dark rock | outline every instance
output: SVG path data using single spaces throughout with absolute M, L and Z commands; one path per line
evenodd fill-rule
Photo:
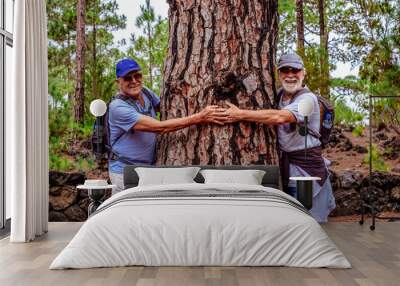
M 385 150 L 383 154 L 384 158 L 391 160 L 395 160 L 399 158 L 400 158 L 400 152 L 398 151 L 393 151 L 393 149 L 392 148 L 389 148 L 385 149 Z
M 330 137 L 330 138 L 328 146 L 333 147 L 337 146 L 340 143 L 346 138 L 342 133 L 342 129 L 335 127 L 332 131 Z
M 383 146 L 386 148 L 389 147 L 393 148 L 395 150 L 400 150 L 400 136 L 396 135 L 397 136 L 394 136 L 390 139 L 384 142 Z
M 60 194 L 57 196 L 50 195 L 49 198 L 49 202 L 53 210 L 61 210 L 65 209 L 75 203 L 77 196 L 77 190 L 73 187 L 69 186 L 65 186 L 60 190 Z
M 360 193 L 362 200 L 367 204 L 373 206 L 376 211 L 379 212 L 385 211 L 389 211 L 393 210 L 388 207 L 389 199 L 388 192 L 383 189 L 373 186 L 369 187 L 365 187 L 361 188 Z
M 83 210 L 77 205 L 72 205 L 64 211 L 64 213 L 70 222 L 71 221 L 76 221 L 81 222 L 86 220 L 87 218 L 87 213 Z
M 68 173 L 56 171 L 50 171 L 49 174 L 49 183 L 50 187 L 55 186 L 62 186 L 66 185 L 75 186 L 81 184 L 83 184 L 86 178 L 85 173 L 83 172 L 76 172 Z
M 344 151 L 348 151 L 352 149 L 353 147 L 353 145 L 349 139 L 345 137 L 339 145 L 339 149 L 340 148 Z
M 378 124 L 377 131 L 378 132 L 383 130 L 387 130 L 387 127 L 385 123 L 381 122 Z
M 54 187 L 50 187 L 49 194 L 50 192 L 50 195 L 54 196 L 58 196 L 60 195 L 63 188 L 63 186 L 52 186 Z
M 383 147 L 385 148 L 384 154 L 385 158 L 392 160 L 396 160 L 396 159 L 400 158 L 400 136 L 394 136 L 390 139 L 389 139 L 383 143 Z
M 81 200 L 80 200 L 78 204 L 81 209 L 84 210 L 87 214 L 88 207 L 90 203 L 90 199 L 89 198 L 85 198 Z
M 387 135 L 383 132 L 379 132 L 375 134 L 375 137 L 379 140 L 386 140 L 388 139 Z
M 352 132 L 354 130 L 355 126 L 351 125 L 348 125 L 344 127 L 344 131 L 348 132 Z
M 353 148 L 354 151 L 361 154 L 366 153 L 368 153 L 368 149 L 365 147 L 359 145 L 355 145 Z
M 353 189 L 347 190 L 341 189 L 339 189 L 334 192 L 334 194 L 336 202 L 336 207 L 329 216 L 340 216 L 351 215 L 356 214 L 360 212 L 361 201 L 359 193 L 355 190 Z
M 378 172 L 372 172 L 371 181 L 371 185 L 376 187 L 379 188 L 389 190 L 397 186 L 400 186 L 400 176 L 398 175 L 388 173 Z M 368 187 L 369 185 L 369 176 L 366 176 L 363 180 L 361 184 L 361 187 Z
M 68 218 L 61 212 L 54 211 L 50 211 L 49 214 L 49 221 L 52 222 L 64 222 L 68 221 Z
M 340 187 L 344 189 L 358 188 L 361 183 L 362 183 L 363 177 L 364 177 L 362 173 L 358 171 L 349 170 L 345 170 L 338 173 L 338 179 L 340 183 Z
M 90 138 L 86 140 L 85 140 L 80 143 L 79 149 L 86 149 L 90 150 L 92 149 L 92 145 L 91 138 Z
M 334 170 L 329 169 L 329 176 L 331 183 L 333 191 L 334 190 L 338 189 L 339 185 L 338 177 L 336 173 L 336 172 L 332 171 Z
M 400 186 L 398 186 L 393 188 L 392 188 L 390 192 L 390 198 L 394 201 L 400 202 Z

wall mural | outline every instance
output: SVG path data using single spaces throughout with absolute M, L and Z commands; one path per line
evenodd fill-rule
M 224 119 L 224 126 L 210 122 L 233 105 L 245 110 L 260 110 L 275 109 L 278 104 L 278 91 L 282 84 L 277 67 L 283 54 L 295 51 L 301 56 L 306 73 L 303 81 L 309 89 L 333 103 L 335 111 L 334 127 L 322 155 L 330 161 L 330 179 L 337 204 L 331 219 L 346 220 L 360 213 L 360 193 L 368 194 L 365 199 L 378 202 L 377 210 L 392 213 L 400 212 L 400 113 L 400 101 L 395 98 L 374 100 L 371 125 L 368 121 L 368 95 L 400 95 L 399 64 L 396 60 L 399 43 L 394 40 L 399 26 L 395 1 L 391 1 L 384 10 L 354 1 L 345 7 L 341 1 L 331 1 L 326 8 L 316 2 L 263 0 L 217 1 L 213 0 L 193 1 L 167 0 L 169 11 L 162 16 L 154 1 L 142 1 L 134 8 L 141 13 L 132 19 L 129 11 L 122 10 L 120 1 L 102 1 L 66 0 L 62 1 L 47 1 L 48 23 L 49 89 L 50 194 L 49 221 L 82 221 L 87 219 L 87 211 L 90 201 L 87 190 L 75 188 L 87 179 L 110 179 L 106 149 L 97 150 L 97 141 L 105 137 L 94 133 L 95 118 L 90 111 L 90 103 L 97 98 L 108 104 L 125 83 L 127 88 L 135 89 L 138 80 L 151 91 L 144 99 L 144 108 L 148 102 L 160 102 L 160 109 L 148 114 L 161 122 L 190 116 L 191 124 L 176 122 L 171 126 L 158 126 L 154 140 L 154 164 L 159 165 L 279 165 L 277 146 L 278 135 L 276 125 Z M 132 58 L 141 69 L 139 78 L 138 71 L 122 65 L 119 82 L 117 63 L 123 58 Z M 372 34 L 358 33 L 371 22 L 370 18 L 383 20 L 371 28 Z M 371 158 L 374 192 L 368 191 L 369 180 L 368 173 Z M 150 150 L 142 148 L 134 151 L 146 164 L 149 159 L 144 154 Z M 342 72 L 337 72 L 344 64 L 353 65 L 358 72 Z M 109 135 L 115 141 L 118 133 L 113 126 Z M 114 164 L 111 171 L 120 172 L 123 164 Z M 126 32 L 133 22 L 136 26 L 133 33 Z M 371 127 L 373 135 L 371 148 L 368 136 Z M 137 128 L 146 131 L 151 122 Z M 104 125 L 99 119 L 96 124 Z M 129 69 L 132 74 L 124 74 Z M 382 28 L 389 32 L 381 33 Z

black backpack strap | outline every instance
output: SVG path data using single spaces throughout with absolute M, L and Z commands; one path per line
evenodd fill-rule
M 116 97 L 126 102 L 136 109 L 135 110 L 139 113 L 141 113 L 133 99 L 127 96 L 120 94 L 119 93 Z M 140 92 L 146 96 L 150 103 L 150 107 L 148 111 L 149 112 L 150 112 L 150 108 L 153 108 L 155 112 L 156 107 L 153 104 L 152 96 L 150 90 L 147 88 L 143 86 L 142 91 Z
M 155 111 L 156 107 L 156 106 L 153 105 L 153 98 L 151 92 L 147 87 L 143 86 L 142 90 L 143 94 L 147 97 L 150 102 L 151 105 L 154 109 Z
M 307 88 L 309 87 L 304 87 L 296 93 L 291 99 L 289 103 L 290 105 L 294 100 L 295 98 L 303 94 L 309 93 L 313 93 Z M 278 94 L 277 98 L 278 100 L 277 104 L 279 107 L 279 102 L 280 102 L 284 92 L 283 88 L 281 88 L 278 90 Z

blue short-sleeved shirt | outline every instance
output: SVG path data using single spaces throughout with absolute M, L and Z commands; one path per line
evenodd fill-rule
M 139 120 L 143 114 L 151 117 L 156 118 L 156 112 L 154 107 L 159 106 L 160 100 L 158 96 L 149 90 L 152 103 L 147 96 L 142 92 L 141 95 L 144 100 L 144 107 L 141 106 L 139 102 L 135 102 L 137 110 L 130 103 L 118 98 L 113 100 L 109 106 L 109 117 L 110 141 L 113 152 L 127 159 L 134 164 L 153 164 L 155 159 L 156 134 L 151 132 L 133 131 L 132 128 Z M 109 170 L 113 173 L 122 174 L 125 164 L 119 161 L 109 160 Z M 150 114 L 145 114 L 149 109 L 150 106 Z

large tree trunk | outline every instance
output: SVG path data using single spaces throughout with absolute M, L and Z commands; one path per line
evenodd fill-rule
M 322 97 L 328 98 L 330 97 L 329 92 L 330 94 L 329 85 L 329 64 L 328 41 L 328 35 L 327 26 L 325 22 L 325 16 L 326 12 L 325 4 L 325 0 L 318 0 L 319 17 L 320 35 L 320 68 L 321 74 L 320 93 Z
M 278 21 L 277 0 L 228 0 L 224 1 L 210 0 L 197 0 L 187 1 L 169 0 L 170 7 L 169 14 L 170 35 L 168 55 L 165 64 L 163 84 L 161 95 L 161 120 L 191 115 L 212 104 L 224 106 L 226 102 L 230 102 L 244 109 L 263 109 L 272 108 L 276 94 L 274 82 L 274 62 Z M 220 127 L 215 125 L 199 125 L 159 136 L 159 143 L 157 164 L 180 165 L 202 164 L 209 165 L 277 164 L 276 137 L 275 130 L 265 125 L 241 122 Z
M 296 0 L 296 18 L 297 38 L 297 50 L 299 54 L 303 57 L 304 57 L 304 42 L 305 40 L 304 31 L 303 2 L 303 0 Z
M 78 0 L 77 11 L 77 29 L 76 52 L 76 78 L 74 110 L 74 116 L 75 122 L 79 123 L 83 123 L 84 109 L 84 82 L 85 60 L 85 48 L 86 44 L 85 35 L 85 13 L 86 5 L 85 0 Z

